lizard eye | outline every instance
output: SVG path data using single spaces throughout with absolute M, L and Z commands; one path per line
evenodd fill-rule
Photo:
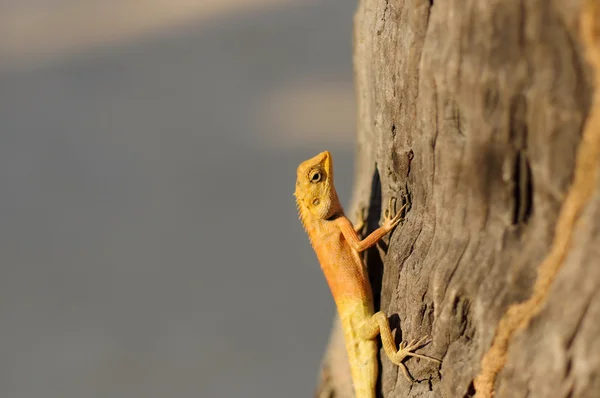
M 318 170 L 312 170 L 309 174 L 309 179 L 311 183 L 317 183 L 321 181 L 322 177 L 322 175 L 320 171 Z

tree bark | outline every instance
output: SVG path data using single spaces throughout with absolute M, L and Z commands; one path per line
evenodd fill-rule
M 594 88 L 599 86 L 596 71 L 600 69 L 600 22 L 598 0 L 549 1 L 545 0 L 445 0 L 361 0 L 355 16 L 354 59 L 358 109 L 358 134 L 355 186 L 350 215 L 361 205 L 369 205 L 369 228 L 373 230 L 389 197 L 410 196 L 412 204 L 404 223 L 391 234 L 389 241 L 366 254 L 377 306 L 386 312 L 397 331 L 397 343 L 430 334 L 434 342 L 417 351 L 443 360 L 442 365 L 412 358 L 404 362 L 417 382 L 411 383 L 381 354 L 380 387 L 383 397 L 563 397 L 600 397 L 600 183 L 597 171 L 600 154 L 600 111 Z M 330 346 L 324 361 L 320 397 L 352 397 L 343 345 L 335 325 Z

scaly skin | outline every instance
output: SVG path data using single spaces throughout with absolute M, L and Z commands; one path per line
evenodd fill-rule
M 378 350 L 375 338 L 380 334 L 384 351 L 391 361 L 398 365 L 409 381 L 413 381 L 402 361 L 409 355 L 439 362 L 439 360 L 412 352 L 427 343 L 428 336 L 410 343 L 402 342 L 397 351 L 385 312 L 374 313 L 372 293 L 366 268 L 361 258 L 360 253 L 372 246 L 395 227 L 401 220 L 401 211 L 393 215 L 393 200 L 384 216 L 383 225 L 361 240 L 356 232 L 362 230 L 362 223 L 356 229 L 345 216 L 333 183 L 333 167 L 330 153 L 326 151 L 300 164 L 298 168 L 295 194 L 300 218 L 311 242 L 329 286 L 340 317 L 350 364 L 356 398 L 374 398 L 378 371 L 377 355 Z

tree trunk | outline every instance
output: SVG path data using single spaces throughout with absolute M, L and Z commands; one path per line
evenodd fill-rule
M 355 187 L 350 215 L 360 204 L 369 205 L 369 228 L 373 230 L 389 197 L 410 196 L 412 204 L 404 223 L 391 234 L 389 242 L 366 254 L 377 305 L 389 315 L 398 342 L 431 334 L 433 342 L 417 351 L 443 360 L 442 365 L 409 357 L 405 364 L 417 382 L 410 384 L 395 365 L 381 354 L 380 385 L 383 397 L 563 397 L 600 397 L 600 210 L 600 183 L 597 172 L 600 153 L 600 106 L 595 98 L 600 62 L 600 26 L 599 0 L 481 0 L 361 0 L 355 16 L 354 59 L 358 109 L 358 145 Z M 335 326 L 323 367 L 320 397 L 352 397 L 343 344 Z

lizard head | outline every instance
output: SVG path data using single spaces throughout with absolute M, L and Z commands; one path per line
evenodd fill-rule
M 322 219 L 327 219 L 341 212 L 341 208 L 333 182 L 333 165 L 331 155 L 328 151 L 324 151 L 316 156 L 301 163 L 297 170 L 297 176 L 295 194 L 296 200 L 302 215 L 306 210 L 314 217 Z

